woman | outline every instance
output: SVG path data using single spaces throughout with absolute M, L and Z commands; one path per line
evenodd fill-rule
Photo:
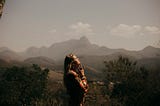
M 66 57 L 64 63 L 64 83 L 67 89 L 67 93 L 70 95 L 69 106 L 83 106 L 84 101 L 84 97 L 86 94 L 88 90 L 88 86 L 86 76 L 85 78 L 84 70 L 79 60 L 76 55 L 71 54 L 67 56 Z

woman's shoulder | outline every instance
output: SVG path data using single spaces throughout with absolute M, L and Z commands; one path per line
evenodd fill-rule
M 78 75 L 74 70 L 70 70 L 67 74 L 67 75 L 72 76 L 78 77 Z

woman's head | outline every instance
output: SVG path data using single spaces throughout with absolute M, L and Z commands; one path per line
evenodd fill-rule
M 79 64 L 80 64 L 80 62 L 76 55 L 72 54 L 70 54 L 66 56 L 64 62 L 64 73 L 67 73 L 69 69 L 71 64 L 76 64 L 74 65 Z

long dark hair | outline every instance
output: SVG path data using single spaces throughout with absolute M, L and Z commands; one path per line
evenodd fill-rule
M 69 66 L 72 62 L 73 60 L 74 59 L 69 56 L 71 55 L 67 55 L 65 58 L 64 63 L 64 74 L 66 74 L 67 73 L 69 69 Z
M 66 75 L 68 73 L 70 66 L 74 59 L 72 58 L 73 54 L 70 54 L 66 56 L 64 62 L 64 75 L 63 78 L 65 87 L 67 82 Z

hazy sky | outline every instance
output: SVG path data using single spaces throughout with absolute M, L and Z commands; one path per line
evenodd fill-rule
M 54 43 L 64 41 L 72 38 L 77 39 L 83 36 L 87 36 L 91 43 L 97 44 L 101 46 L 105 46 L 111 48 L 123 48 L 131 50 L 139 50 L 149 45 L 160 47 L 160 0 L 6 0 L 3 16 L 0 20 L 0 47 L 5 46 L 17 51 L 22 51 L 31 46 L 41 47 L 42 46 L 49 46 Z

